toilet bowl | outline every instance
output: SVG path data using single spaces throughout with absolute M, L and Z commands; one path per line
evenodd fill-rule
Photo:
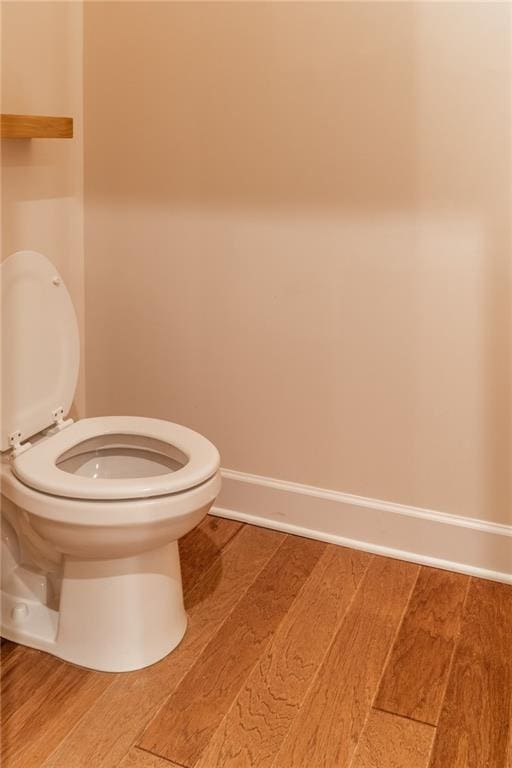
M 161 659 L 180 643 L 186 628 L 177 541 L 203 519 L 220 490 L 219 453 L 204 436 L 177 424 L 153 418 L 116 416 L 71 420 L 66 418 L 75 392 L 79 361 L 79 336 L 73 305 L 62 279 L 50 262 L 42 254 L 26 251 L 13 254 L 2 265 L 2 415 L 1 434 L 2 556 L 2 636 L 92 669 L 118 672 L 141 668 Z

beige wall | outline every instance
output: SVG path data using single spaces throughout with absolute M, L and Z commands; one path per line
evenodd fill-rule
M 71 140 L 2 140 L 2 227 L 1 250 L 3 258 L 20 249 L 39 250 L 56 264 L 71 292 L 78 315 L 83 340 L 84 324 L 83 180 L 82 106 L 83 102 L 83 7 L 81 1 L 67 2 L 1 2 L 1 112 L 18 114 L 67 115 L 74 117 L 75 138 Z M 84 385 L 85 381 L 83 364 L 75 403 L 75 412 L 84 414 L 85 405 Z
M 85 17 L 87 406 L 89 414 L 145 414 L 182 422 L 206 434 L 219 446 L 225 467 L 448 512 L 504 522 L 511 522 L 511 455 L 510 74 L 509 7 L 505 4 L 353 3 L 100 3 L 87 3 Z

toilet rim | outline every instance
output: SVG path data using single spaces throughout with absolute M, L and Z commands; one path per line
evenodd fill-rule
M 220 466 L 220 456 L 214 445 L 204 437 L 193 430 L 175 423 L 157 419 L 142 417 L 111 416 L 90 418 L 77 421 L 59 432 L 43 439 L 12 460 L 12 471 L 19 481 L 32 489 L 46 494 L 78 500 L 123 500 L 151 498 L 174 494 L 188 490 L 205 482 L 215 475 Z M 84 477 L 64 471 L 57 466 L 57 462 L 63 455 L 89 440 L 114 435 L 154 440 L 176 449 L 187 458 L 186 464 L 177 470 L 149 477 L 100 478 Z

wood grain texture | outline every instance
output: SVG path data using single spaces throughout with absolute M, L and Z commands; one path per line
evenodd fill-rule
M 14 645 L 14 649 L 4 661 L 1 672 L 1 692 L 0 705 L 2 722 L 5 723 L 13 713 L 21 708 L 45 682 L 48 677 L 62 662 L 49 655 L 33 649 Z
M 303 705 L 279 751 L 274 765 L 280 768 L 348 768 L 377 690 L 387 655 L 391 647 L 419 571 L 418 565 L 377 557 L 371 562 L 358 592 L 310 689 Z
M 17 644 L 7 640 L 4 638 L 0 638 L 0 667 L 4 665 L 7 659 L 12 652 L 16 650 Z
M 505 760 L 505 768 L 512 768 L 512 696 L 511 696 L 509 716 L 508 723 L 509 723 L 508 744 L 507 752 L 507 756 Z
M 135 673 L 111 675 L 76 668 L 42 652 L 7 642 L 2 642 L 2 681 L 3 762 L 6 768 L 219 768 L 368 768 L 404 768 L 427 768 L 424 759 L 427 735 L 437 731 L 429 768 L 512 768 L 512 587 L 472 579 L 462 611 L 463 615 L 438 728 L 372 708 L 384 690 L 401 691 L 400 702 L 409 692 L 400 677 L 408 670 L 412 701 L 429 702 L 428 712 L 436 708 L 445 673 L 433 675 L 429 668 L 445 669 L 433 655 L 432 645 L 446 658 L 446 645 L 456 632 L 461 577 L 336 547 L 224 520 L 210 528 L 208 517 L 194 534 L 181 541 L 181 555 L 187 570 L 185 600 L 189 617 L 189 629 L 181 645 L 160 663 Z M 176 738 L 170 705 L 178 691 L 193 704 L 178 716 L 185 719 L 192 744 L 199 739 L 184 762 L 166 752 L 167 745 Z M 148 724 L 161 723 L 155 735 L 165 754 L 154 754 L 137 747 Z M 205 711 L 192 700 L 196 695 L 205 697 Z
M 137 747 L 134 747 L 120 764 L 118 768 L 184 768 L 177 764 L 147 752 Z
M 352 762 L 349 768 L 428 768 L 429 761 L 435 730 L 432 726 L 408 719 L 392 714 L 376 710 L 372 710 L 367 721 Z
M 505 760 L 505 768 L 512 768 L 512 700 L 511 704 L 509 716 L 509 732 L 508 743 L 507 756 Z
M 511 699 L 510 705 L 509 720 L 509 728 L 508 743 L 507 756 L 505 760 L 505 768 L 512 768 L 512 697 Z
M 322 542 L 288 537 L 201 655 L 137 744 L 149 751 L 191 768 L 195 765 L 241 688 L 251 669 L 307 579 L 326 547 Z
M 512 691 L 512 588 L 506 585 L 471 579 L 460 640 L 457 647 L 444 703 L 435 739 L 431 768 L 505 768 L 511 728 L 510 719 Z
M 310 682 L 325 654 L 334 634 L 358 587 L 371 559 L 371 555 L 342 548 L 329 548 L 314 568 L 305 586 L 295 601 L 219 727 L 198 764 L 200 768 L 256 766 L 263 768 L 272 764 L 279 747 L 300 707 Z
M 2 765 L 6 768 L 39 768 L 67 734 L 104 691 L 109 682 L 107 674 L 77 668 L 56 659 L 51 659 L 54 663 L 44 678 L 22 705 L 13 712 L 2 724 Z
M 62 139 L 73 138 L 73 119 L 69 117 L 2 114 L 0 116 L 0 134 L 1 138 L 21 139 L 44 138 L 58 138 Z
M 402 624 L 385 671 L 374 706 L 386 711 L 435 725 L 438 721 L 447 684 L 455 643 L 459 635 L 463 606 L 470 578 L 463 575 L 422 567 Z
M 197 580 L 201 578 L 215 560 L 219 557 L 222 550 L 228 543 L 242 528 L 242 523 L 212 516 L 206 516 L 202 523 L 179 541 L 180 560 L 183 588 L 185 593 L 189 592 L 194 586 Z
M 252 527 L 246 527 L 222 550 L 222 561 L 218 557 L 185 598 L 189 622 L 187 632 L 181 644 L 167 657 L 157 664 L 138 672 L 117 676 L 110 687 L 94 704 L 79 723 L 45 764 L 43 768 L 116 768 L 146 725 L 200 655 L 203 650 L 263 568 L 286 538 L 284 534 Z

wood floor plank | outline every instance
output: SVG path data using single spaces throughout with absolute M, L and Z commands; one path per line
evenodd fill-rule
M 84 716 L 82 720 L 44 765 L 44 768 L 115 768 L 128 752 L 143 729 L 198 657 L 257 576 L 286 538 L 283 533 L 246 526 L 226 547 L 185 599 L 189 621 L 187 632 L 182 642 L 175 651 L 159 663 L 141 671 L 119 676 Z
M 327 546 L 321 542 L 295 537 L 288 537 L 217 634 L 211 641 L 137 744 L 149 751 L 190 768 L 195 765 L 241 688 L 250 671 L 304 584 Z
M 67 734 L 106 688 L 109 676 L 105 673 L 93 672 L 70 665 L 64 662 L 55 660 L 56 664 L 46 678 L 45 684 L 39 686 L 20 708 L 16 709 L 2 726 L 2 765 L 6 768 L 39 768 Z
M 53 670 L 61 666 L 61 661 L 47 654 L 28 647 L 14 645 L 14 649 L 9 655 L 2 666 L 0 678 L 1 695 L 0 699 L 1 719 L 4 724 L 11 715 L 23 706 L 42 685 L 47 690 L 47 679 Z
M 177 764 L 149 753 L 137 747 L 133 747 L 123 761 L 120 763 L 119 768 L 183 768 Z
M 198 768 L 237 768 L 257 766 L 263 768 L 271 765 L 281 743 L 298 711 L 309 684 L 324 656 L 338 626 L 358 587 L 371 559 L 369 554 L 330 545 L 313 570 L 309 579 L 279 627 L 272 641 L 253 670 L 198 763 Z
M 17 644 L 8 640 L 4 638 L 0 638 L 1 641 L 0 646 L 0 667 L 2 667 L 7 660 L 7 659 L 11 654 L 17 647 Z
M 432 726 L 378 710 L 372 710 L 367 721 L 352 762 L 350 768 L 428 768 L 435 730 Z
M 190 590 L 198 579 L 210 566 L 219 555 L 224 546 L 239 532 L 244 524 L 231 520 L 207 515 L 200 525 L 195 528 L 179 541 L 180 559 L 183 587 L 185 592 Z
M 509 732 L 508 743 L 507 756 L 505 760 L 505 768 L 512 768 L 512 699 L 511 702 L 509 717 Z
M 511 727 L 510 721 L 512 690 L 512 586 L 472 578 L 466 603 L 460 640 L 456 649 L 451 673 L 434 745 L 431 768 L 505 768 Z
M 274 764 L 280 768 L 348 768 L 377 690 L 387 656 L 390 650 L 419 571 L 417 565 L 375 556 L 370 564 L 360 587 L 297 716 L 282 745 Z
M 505 761 L 505 768 L 512 768 L 512 697 L 511 699 L 510 705 L 509 720 L 509 729 L 508 742 L 507 757 Z
M 423 567 L 420 573 L 381 683 L 374 707 L 434 725 L 438 722 L 446 688 L 455 644 L 459 633 L 463 606 L 470 578 L 460 574 Z

